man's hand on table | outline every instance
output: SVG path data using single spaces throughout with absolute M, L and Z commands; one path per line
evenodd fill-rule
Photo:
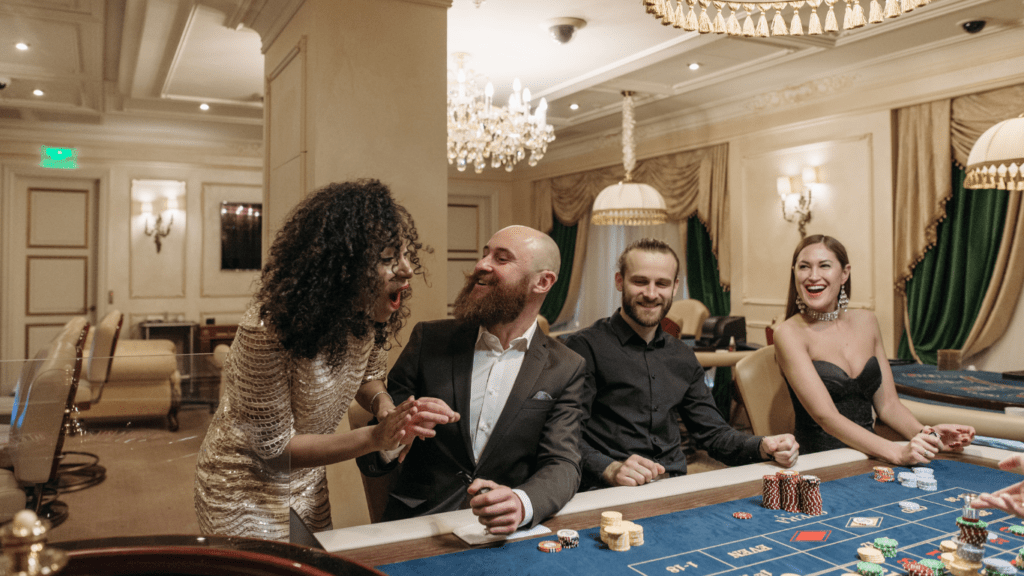
M 780 434 L 782 435 L 769 436 L 763 437 L 759 447 L 760 456 L 764 460 L 773 460 L 787 468 L 794 466 L 797 461 L 799 453 L 799 445 L 792 434 Z
M 625 462 L 614 461 L 606 467 L 602 475 L 606 483 L 612 486 L 639 486 L 650 482 L 665 473 L 665 468 L 660 464 L 633 453 Z
M 492 534 L 510 534 L 516 531 L 523 521 L 525 512 L 523 504 L 518 495 L 510 488 L 489 480 L 476 478 L 466 490 L 472 497 L 469 503 L 473 513 L 477 516 L 480 523 L 486 527 L 488 532 Z

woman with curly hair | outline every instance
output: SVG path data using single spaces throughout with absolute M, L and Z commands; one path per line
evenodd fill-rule
M 374 451 L 396 449 L 406 437 L 433 435 L 427 420 L 447 422 L 447 417 L 425 410 L 416 418 L 420 401 L 411 398 L 395 408 L 383 383 L 390 344 L 408 316 L 409 278 L 422 271 L 417 253 L 423 248 L 410 214 L 395 202 L 388 188 L 375 179 L 331 184 L 305 198 L 291 213 L 274 240 L 253 301 L 242 319 L 223 370 L 223 397 L 207 433 L 198 458 L 194 496 L 201 532 L 282 540 L 289 536 L 289 508 L 293 508 L 313 532 L 332 528 L 324 466 Z M 339 434 L 334 432 L 353 399 L 377 417 L 379 424 Z

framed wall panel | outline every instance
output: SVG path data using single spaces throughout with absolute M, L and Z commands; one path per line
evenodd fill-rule
M 27 247 L 32 248 L 46 247 L 73 248 L 84 248 L 88 247 L 89 211 L 89 190 L 67 190 L 30 188 L 28 196 L 28 238 Z
M 75 315 L 86 314 L 88 305 L 88 257 L 30 256 L 27 258 L 26 275 L 26 303 L 25 316 L 58 315 Z

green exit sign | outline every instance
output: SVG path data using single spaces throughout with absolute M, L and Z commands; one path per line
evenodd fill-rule
M 39 165 L 44 168 L 59 169 L 77 169 L 77 149 L 72 148 L 51 147 L 44 145 L 41 148 L 41 160 Z

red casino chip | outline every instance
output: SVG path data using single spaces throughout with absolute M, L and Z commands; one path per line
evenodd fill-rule
M 561 544 L 557 541 L 543 541 L 538 544 L 538 549 L 544 552 L 560 552 L 562 548 Z
M 750 519 L 754 516 L 751 513 L 747 512 L 734 512 L 732 517 L 739 519 Z

